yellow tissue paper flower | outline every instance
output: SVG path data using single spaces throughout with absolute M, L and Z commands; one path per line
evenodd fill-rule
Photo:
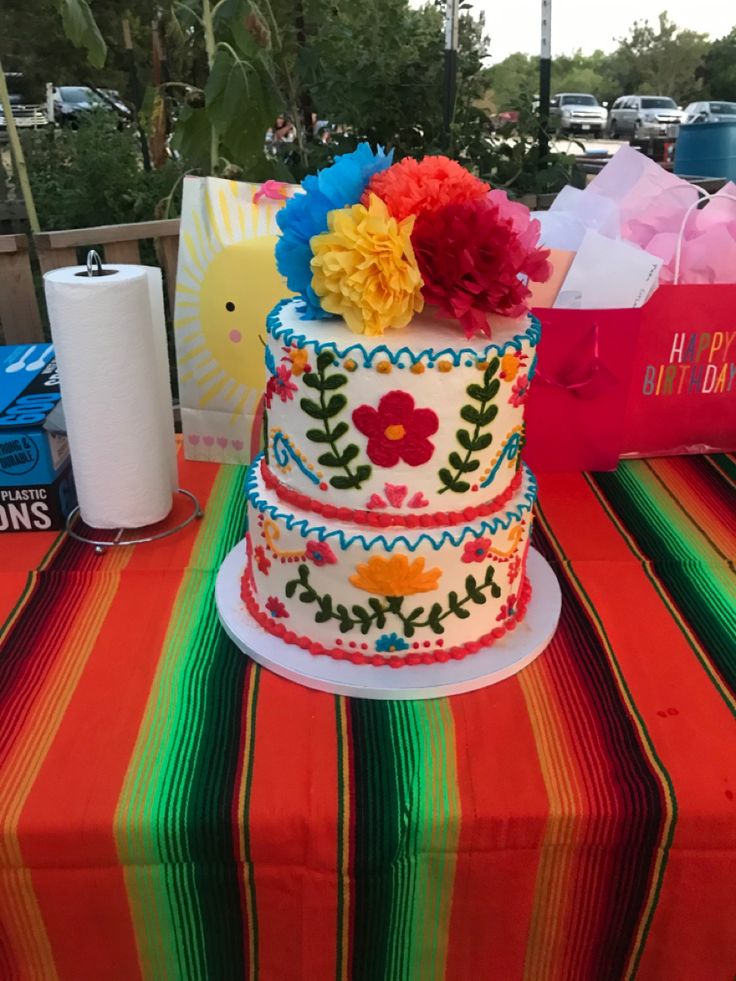
M 367 208 L 361 204 L 331 211 L 328 215 L 328 231 L 313 237 L 310 241 L 312 252 L 312 286 L 324 310 L 343 317 L 352 331 L 369 335 L 382 335 L 387 328 L 403 328 L 424 305 L 421 290 L 423 284 L 410 239 L 415 216 L 398 221 L 391 216 L 382 200 L 372 194 Z

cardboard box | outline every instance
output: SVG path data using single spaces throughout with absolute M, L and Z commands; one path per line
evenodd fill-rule
M 0 532 L 60 529 L 76 502 L 67 439 L 63 429 L 60 391 L 52 344 L 16 345 L 0 347 Z

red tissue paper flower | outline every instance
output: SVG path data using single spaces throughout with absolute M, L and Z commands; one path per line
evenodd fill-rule
M 508 317 L 518 317 L 527 312 L 531 292 L 523 278 L 543 282 L 551 276 L 552 268 L 548 261 L 549 251 L 538 247 L 540 226 L 525 206 L 509 200 L 505 192 L 493 190 L 482 198 L 458 204 L 450 204 L 435 213 L 424 213 L 418 217 L 412 235 L 412 241 L 424 283 L 423 292 L 426 302 L 437 306 L 447 315 L 459 320 L 468 338 L 477 332 L 491 336 L 486 314 L 493 313 Z
M 418 466 L 428 462 L 434 451 L 434 444 L 427 438 L 438 431 L 438 417 L 433 410 L 426 408 L 416 408 L 412 396 L 400 390 L 394 390 L 382 396 L 376 409 L 368 405 L 363 405 L 354 410 L 352 418 L 357 429 L 368 437 L 367 455 L 376 466 L 393 467 L 400 459 L 411 466 Z
M 392 216 L 400 221 L 409 216 L 438 210 L 448 204 L 481 199 L 489 190 L 488 185 L 470 173 L 458 163 L 443 156 L 429 156 L 420 161 L 408 157 L 372 177 L 364 193 L 362 200 L 367 207 L 369 194 L 374 193 L 383 200 Z

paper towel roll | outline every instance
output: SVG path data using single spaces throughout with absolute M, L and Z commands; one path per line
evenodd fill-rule
M 81 517 L 94 528 L 137 528 L 160 521 L 171 511 L 175 476 L 175 442 L 159 271 L 140 266 L 114 266 L 114 271 L 88 277 L 85 266 L 57 269 L 43 276 Z

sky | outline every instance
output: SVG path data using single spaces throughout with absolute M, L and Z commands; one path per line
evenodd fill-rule
M 655 24 L 660 12 L 666 9 L 671 19 L 679 26 L 710 34 L 715 39 L 728 33 L 736 23 L 736 10 L 730 0 L 552 0 L 552 54 L 567 54 L 580 47 L 586 53 L 599 48 L 607 52 L 616 47 L 615 38 L 624 36 L 635 19 L 646 19 Z M 539 50 L 541 0 L 472 0 L 473 12 L 485 11 L 486 31 L 491 40 L 491 63 L 502 59 L 516 50 L 536 54 Z

